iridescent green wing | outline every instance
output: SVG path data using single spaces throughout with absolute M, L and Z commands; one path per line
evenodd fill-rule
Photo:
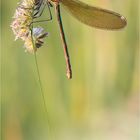
M 105 29 L 109 29 L 111 30 L 116 29 L 120 29 L 124 27 L 125 27 L 126 23 L 126 19 L 121 15 L 112 11 L 107 10 L 91 6 L 88 5 L 84 3 L 77 0 L 60 0 L 60 1 L 69 11 L 72 15 L 80 21 L 86 24 L 87 25 L 98 28 Z

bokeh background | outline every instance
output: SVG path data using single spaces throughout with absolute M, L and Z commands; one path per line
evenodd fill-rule
M 52 7 L 53 20 L 49 22 L 39 24 L 49 32 L 49 36 L 45 41 L 44 46 L 39 49 L 37 53 L 37 59 L 42 87 L 44 93 L 46 105 L 47 105 L 48 113 L 45 112 L 43 101 L 41 94 L 41 88 L 39 84 L 36 64 L 34 55 L 25 53 L 23 47 L 23 42 L 19 40 L 15 42 L 13 33 L 10 27 L 18 0 L 10 0 L 12 1 L 1 0 L 1 45 L 1 88 L 2 98 L 1 102 L 2 116 L 2 140 L 138 140 L 138 95 L 139 91 L 138 82 L 138 69 L 139 65 L 138 60 L 139 41 L 138 6 L 138 0 L 82 0 L 85 2 L 97 6 L 115 11 L 122 14 L 127 18 L 128 24 L 124 30 L 116 31 L 105 31 L 88 27 L 75 19 L 62 7 L 62 17 L 70 54 L 73 72 L 73 80 L 68 80 L 65 75 L 65 62 L 57 23 L 53 8 Z M 43 18 L 47 17 L 47 10 L 44 10 Z

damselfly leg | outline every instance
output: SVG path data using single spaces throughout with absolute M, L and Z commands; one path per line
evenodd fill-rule
M 40 18 L 38 17 L 42 16 L 44 10 L 47 5 L 49 13 L 49 18 L 48 19 L 38 20 L 33 21 L 32 23 L 43 22 L 51 21 L 52 19 L 51 7 L 52 7 L 51 3 L 47 0 L 45 0 L 43 6 L 44 7 L 40 10 L 37 10 L 39 11 L 34 14 L 34 18 Z

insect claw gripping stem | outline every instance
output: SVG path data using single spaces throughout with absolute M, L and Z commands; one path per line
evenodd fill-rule
M 49 1 L 47 0 L 48 6 L 53 7 L 53 4 Z
M 60 30 L 60 34 L 63 45 L 64 54 L 66 63 L 66 74 L 68 79 L 71 79 L 72 77 L 72 71 L 71 67 L 69 54 L 66 41 L 64 32 L 61 18 L 60 9 L 59 0 L 55 0 L 54 3 L 55 3 L 54 6 L 55 4 L 55 9 L 58 22 Z

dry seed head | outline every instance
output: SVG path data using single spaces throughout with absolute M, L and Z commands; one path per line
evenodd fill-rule
M 36 5 L 36 0 L 22 0 L 19 4 L 18 2 L 18 6 L 13 17 L 14 19 L 14 20 L 11 25 L 11 27 L 15 35 L 15 40 L 19 39 L 18 38 L 22 39 L 25 43 L 24 42 L 24 47 L 26 50 L 26 51 L 31 53 L 37 50 L 37 48 L 41 47 L 42 46 L 44 42 L 43 43 L 43 38 L 44 38 L 49 34 L 45 32 L 44 33 L 44 29 L 40 27 L 31 29 L 30 27 L 32 23 L 34 18 L 33 13 L 34 15 L 34 8 L 39 5 Z M 34 40 L 34 45 L 33 43 Z M 41 36 L 43 37 L 40 37 Z
M 38 28 L 33 28 L 32 36 L 30 31 L 30 33 L 26 39 L 25 38 L 24 48 L 25 48 L 27 52 L 34 53 L 35 50 L 36 52 L 37 48 L 40 48 L 43 44 L 44 43 L 43 39 L 48 36 L 48 33 L 44 32 L 44 29 L 40 27 L 36 27 Z M 40 37 L 41 36 L 43 37 Z

